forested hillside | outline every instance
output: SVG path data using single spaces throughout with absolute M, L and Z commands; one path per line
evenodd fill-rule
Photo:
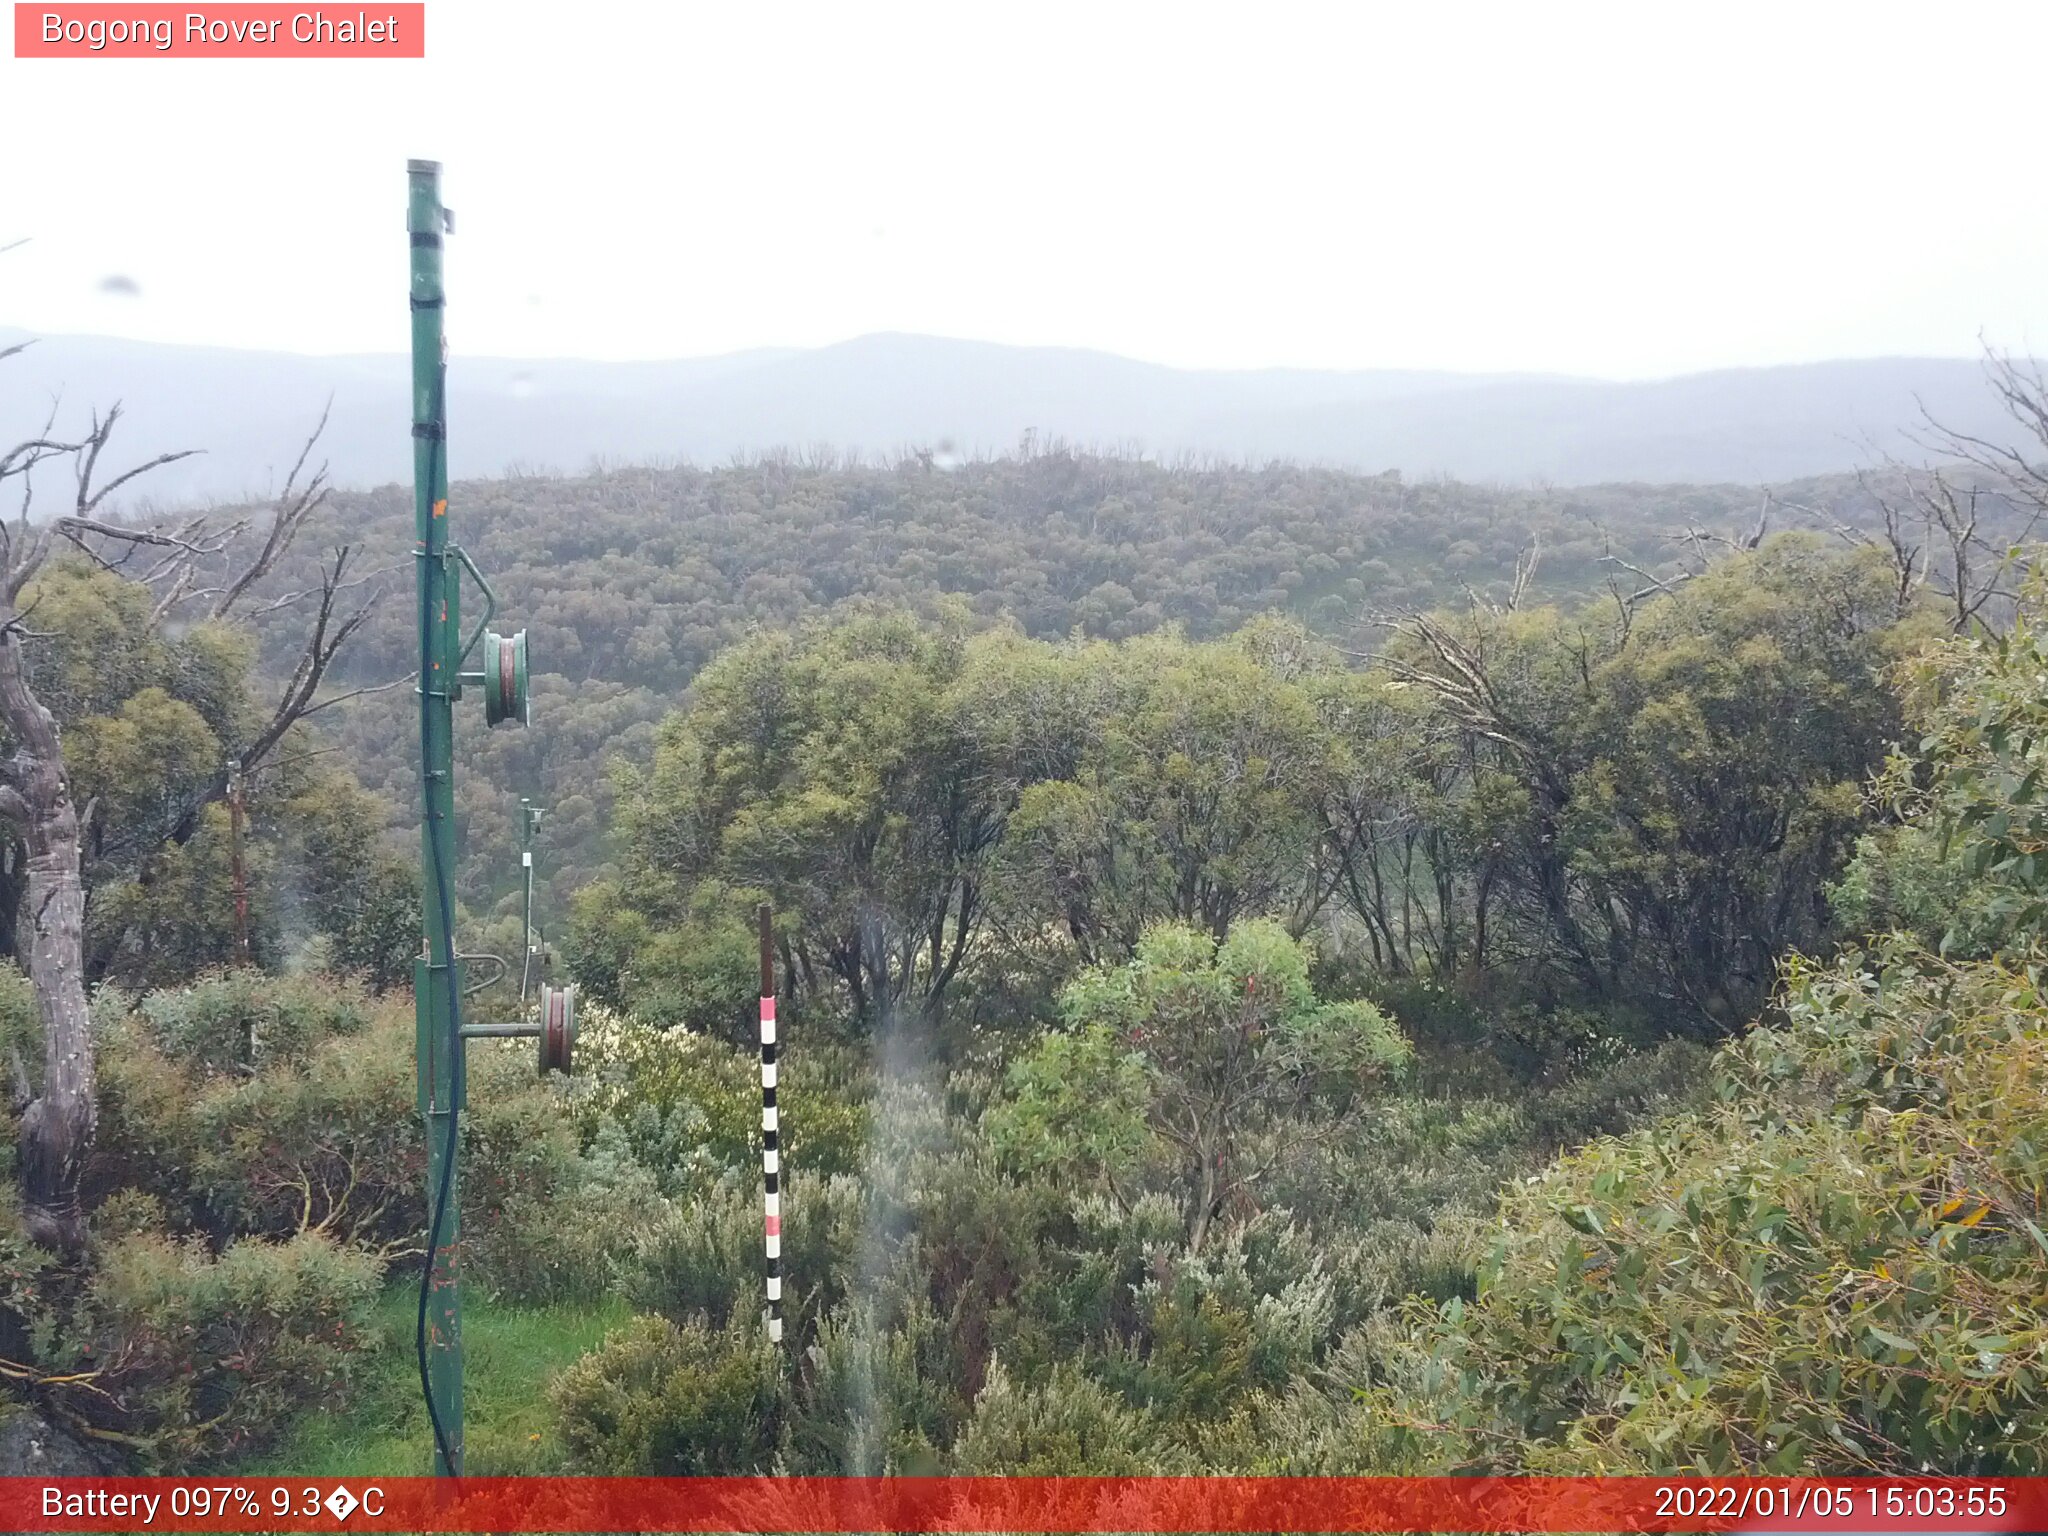
M 1522 492 L 1295 469 L 1174 468 L 1048 452 L 949 470 L 782 462 L 457 486 L 460 525 L 538 661 L 531 730 L 462 729 L 463 949 L 517 951 L 516 799 L 539 797 L 557 977 L 578 985 L 586 1025 L 577 1075 L 535 1077 L 528 1045 L 473 1044 L 462 1210 L 476 1472 L 889 1472 L 2038 1470 L 2048 1435 L 2042 1049 L 2037 550 L 2025 540 L 2042 488 L 2024 464 L 1786 487 Z M 410 1339 L 426 1216 L 408 990 L 420 895 L 403 842 L 416 778 L 408 506 L 398 492 L 279 502 L 281 557 L 238 586 L 235 535 L 70 516 L 21 580 L 0 658 L 26 656 L 78 799 L 82 1031 L 92 1112 L 66 1187 L 27 1156 L 0 1216 L 0 1351 L 25 1406 L 109 1467 L 404 1473 L 427 1454 Z M 756 904 L 770 903 L 779 972 L 783 1340 L 762 1330 Z M 34 963 L 0 979 L 23 1151 L 66 1058 Z M 50 856 L 24 845 L 7 861 L 19 951 L 44 952 Z M 519 1008 L 500 986 L 478 993 L 485 1018 Z M 154 583 L 125 549 L 167 550 Z
M 653 730 L 712 656 L 758 627 L 785 628 L 853 599 L 882 600 L 930 616 L 944 597 L 960 598 L 974 627 L 1013 623 L 1029 636 L 1121 639 L 1176 625 L 1195 640 L 1227 634 L 1262 613 L 1286 613 L 1350 651 L 1379 647 L 1374 621 L 1478 597 L 1503 602 L 1527 563 L 1525 602 L 1610 600 L 1680 574 L 1763 529 L 1829 530 L 1837 521 L 1881 538 L 1879 496 L 1911 502 L 1896 476 L 1804 482 L 1773 488 L 1611 486 L 1540 492 L 1289 467 L 1175 467 L 1048 451 L 941 471 L 913 458 L 890 469 L 782 459 L 720 470 L 626 469 L 580 478 L 527 478 L 457 485 L 463 537 L 492 576 L 511 621 L 530 628 L 536 730 L 466 739 L 460 808 L 466 832 L 463 896 L 475 906 L 508 891 L 517 862 L 516 798 L 528 794 L 551 807 L 539 860 L 555 910 L 605 863 L 600 837 L 612 804 L 606 764 L 649 760 Z M 408 698 L 402 689 L 353 703 L 332 727 L 354 770 L 400 808 L 414 795 Z M 373 494 L 337 494 L 305 542 L 362 541 L 395 587 L 410 583 L 410 496 L 395 486 Z M 377 683 L 406 673 L 416 645 L 403 596 L 382 605 L 341 663 L 352 683 Z M 1995 492 L 1979 510 L 1987 547 L 2025 523 Z

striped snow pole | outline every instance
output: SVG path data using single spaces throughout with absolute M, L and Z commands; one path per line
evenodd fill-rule
M 779 1344 L 782 1337 L 781 1296 L 781 1223 L 779 1181 L 779 1120 L 777 1104 L 777 1038 L 775 982 L 771 908 L 765 904 L 759 906 L 760 952 L 760 1025 L 762 1104 L 766 1313 L 769 1340 Z

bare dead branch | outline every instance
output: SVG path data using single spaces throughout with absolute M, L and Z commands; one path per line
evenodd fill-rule
M 1741 549 L 1752 551 L 1760 547 L 1769 529 L 1774 501 L 1772 493 L 1766 490 L 1757 520 L 1751 531 L 1741 542 Z
M 323 587 L 311 587 L 279 595 L 259 607 L 249 610 L 249 617 L 258 617 L 285 610 L 323 591 Z M 402 569 L 401 565 L 396 562 L 378 567 L 343 582 L 336 588 L 336 592 L 349 591 Z
M 289 550 L 303 526 L 328 498 L 328 466 L 323 462 L 302 485 L 300 479 L 309 458 L 328 425 L 332 401 L 331 395 L 318 421 L 306 439 L 274 505 L 271 522 L 262 545 L 245 568 L 226 583 L 210 610 L 210 618 L 224 619 L 255 583 L 266 577 Z M 274 602 L 268 612 L 284 605 Z
M 1542 554 L 1540 535 L 1532 535 L 1531 544 L 1517 558 L 1509 593 L 1505 606 L 1507 611 L 1512 612 L 1518 609 L 1532 587 Z
M 352 586 L 348 569 L 357 552 L 352 546 L 337 547 L 331 564 L 324 568 L 309 635 L 269 722 L 237 756 L 246 770 L 253 769 L 297 721 L 315 709 L 315 695 L 335 655 L 351 636 L 365 624 L 382 594 L 374 591 L 365 602 L 344 616 L 337 617 L 337 597 Z
M 1641 591 L 1633 595 L 1631 601 L 1639 601 L 1655 594 L 1670 594 L 1680 585 L 1691 578 L 1692 572 L 1683 572 L 1670 579 L 1660 578 L 1653 573 L 1618 556 L 1608 553 L 1600 556 L 1600 563 L 1612 565 L 1637 577 L 1644 585 Z
M 176 549 L 190 557 L 203 557 L 220 553 L 223 545 L 219 543 L 200 543 L 179 534 L 145 528 L 106 523 L 81 515 L 70 515 L 59 519 L 60 531 L 84 548 L 80 535 L 91 534 L 127 544 Z M 186 455 L 164 455 L 143 469 L 153 468 Z
M 16 444 L 0 455 L 0 479 L 26 473 L 43 460 L 71 455 L 78 452 L 85 446 L 83 442 L 71 442 L 42 436 L 25 440 Z
M 147 621 L 147 628 L 153 631 L 158 628 L 176 605 L 188 595 L 194 578 L 192 567 L 188 564 L 181 564 L 177 569 L 175 578 L 153 606 Z
M 94 483 L 99 458 L 110 439 L 122 413 L 123 406 L 117 401 L 103 416 L 94 411 L 92 428 L 75 460 L 77 488 L 74 520 L 88 521 L 106 498 L 121 487 L 154 470 L 197 454 L 201 450 L 191 449 L 168 452 L 124 472 L 101 486 Z
M 310 705 L 300 712 L 300 719 L 362 696 L 382 693 L 416 681 L 410 674 L 378 684 L 359 687 Z M 302 757 L 319 755 L 319 753 L 306 753 Z

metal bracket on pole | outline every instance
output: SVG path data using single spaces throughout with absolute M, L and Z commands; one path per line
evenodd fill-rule
M 467 661 L 486 631 L 490 621 L 498 611 L 498 602 L 494 590 L 468 555 L 460 546 L 450 546 L 449 553 L 474 580 L 485 599 L 485 612 L 463 644 L 456 661 L 458 669 Z M 468 674 L 458 672 L 458 681 L 484 681 L 484 673 Z

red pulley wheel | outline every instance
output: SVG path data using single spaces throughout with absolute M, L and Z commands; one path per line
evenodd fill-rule
M 504 635 L 488 630 L 483 634 L 482 680 L 484 691 L 486 724 L 492 726 L 507 724 L 524 725 L 529 721 L 529 678 L 525 631 Z
M 508 643 L 497 647 L 497 664 L 498 714 L 504 718 L 511 718 L 518 713 L 515 690 L 514 663 L 513 647 Z
M 541 1015 L 539 1041 L 539 1069 L 542 1075 L 557 1070 L 565 1075 L 570 1074 L 575 1032 L 573 989 L 543 986 L 541 993 Z

